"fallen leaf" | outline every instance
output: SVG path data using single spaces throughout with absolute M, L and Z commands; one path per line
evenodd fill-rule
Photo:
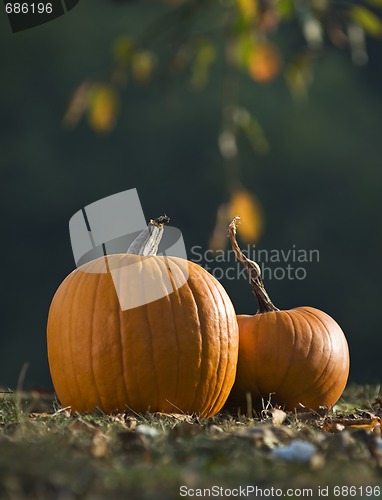
M 109 450 L 107 437 L 98 429 L 97 429 L 94 435 L 92 440 L 91 451 L 93 457 L 98 458 L 103 458 L 107 455 Z
M 149 439 L 145 435 L 132 431 L 126 431 L 118 433 L 118 437 L 121 443 L 124 450 L 130 454 L 133 455 L 138 452 L 141 453 L 145 453 L 149 452 L 150 448 Z
M 363 429 L 372 432 L 376 427 L 380 427 L 381 423 L 381 419 L 379 417 L 371 418 L 347 418 L 343 417 L 345 418 L 328 419 L 323 426 L 323 430 L 327 432 L 337 432 L 341 431 L 346 428 L 359 429 Z
M 69 127 L 73 127 L 78 124 L 80 120 L 85 112 L 87 108 L 93 85 L 92 82 L 85 81 L 74 91 L 64 115 L 63 120 L 63 124 Z
M 93 425 L 90 423 L 85 421 L 78 418 L 77 418 L 70 424 L 69 428 L 71 431 L 88 432 L 93 433 L 95 432 L 97 428 Z
M 169 436 L 174 439 L 192 437 L 196 435 L 204 432 L 203 427 L 197 424 L 194 424 L 190 422 L 185 421 L 179 423 L 172 428 L 169 432 Z
M 111 415 L 110 417 L 111 421 L 120 423 L 127 427 L 130 430 L 135 430 L 138 424 L 138 422 L 136 418 L 129 415 L 125 413 L 118 413 L 120 414 Z
M 177 422 L 185 422 L 183 421 L 189 422 L 192 420 L 192 416 L 187 414 L 167 413 L 157 412 L 153 414 L 154 417 L 160 419 L 167 419 L 174 420 Z
M 278 408 L 273 408 L 270 412 L 272 419 L 272 421 L 273 425 L 278 426 L 280 426 L 284 421 L 286 419 L 287 415 L 284 411 Z

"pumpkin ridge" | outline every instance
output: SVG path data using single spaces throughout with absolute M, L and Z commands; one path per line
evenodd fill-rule
M 73 376 L 71 379 L 75 384 L 77 389 L 76 391 L 77 397 L 73 399 L 78 400 L 78 396 L 80 396 L 80 400 L 84 401 L 83 396 L 81 389 L 81 386 L 78 380 L 77 372 L 74 368 L 73 358 L 72 337 L 72 330 L 73 332 L 72 324 L 77 322 L 73 322 L 73 316 L 71 315 L 68 327 L 69 329 L 69 333 L 67 337 L 68 342 L 69 354 L 69 358 L 72 366 L 72 370 Z M 72 307 L 74 303 L 75 305 L 77 296 L 81 290 L 85 280 L 87 276 L 87 273 L 84 273 L 80 278 L 80 283 L 77 285 L 69 303 L 69 310 L 76 310 Z M 92 353 L 89 353 L 90 358 Z
M 176 342 L 177 352 L 178 354 L 176 358 L 177 365 L 176 374 L 175 395 L 174 397 L 175 401 L 178 401 L 179 384 L 180 366 L 179 358 L 180 348 L 178 325 L 176 324 L 175 317 L 176 317 L 174 303 L 173 305 L 174 300 L 180 304 L 182 304 L 182 297 L 179 291 L 180 290 L 176 285 L 175 281 L 171 267 L 167 267 L 168 271 L 168 275 L 173 289 L 173 291 L 169 296 L 170 301 L 170 305 L 172 313 L 171 315 L 174 328 Z M 172 263 L 181 274 L 183 274 L 183 270 L 182 266 L 178 264 L 177 260 L 171 257 L 166 257 L 166 264 L 169 259 Z M 168 402 L 171 404 L 171 401 Z
M 324 380 L 318 387 L 322 387 L 327 380 L 332 380 L 332 381 L 329 386 L 325 390 L 325 395 L 330 394 L 331 390 L 331 388 L 337 383 L 338 385 L 338 375 L 337 373 L 337 377 L 333 377 L 333 374 L 335 374 L 337 367 L 335 363 L 332 363 L 333 366 L 331 371 L 326 377 Z M 329 332 L 326 326 L 321 319 L 317 317 L 318 316 L 312 313 L 311 314 L 315 317 L 316 317 L 318 321 L 323 327 L 328 335 L 330 339 L 331 345 L 332 347 L 332 340 Z M 331 361 L 332 359 L 333 353 L 333 349 L 331 349 L 327 364 L 326 365 L 322 373 L 325 373 L 327 367 Z M 322 374 L 321 377 L 319 378 L 322 378 Z
M 142 394 L 145 390 L 144 382 L 142 382 L 142 374 L 141 370 L 142 366 L 149 366 L 153 365 L 153 355 L 152 350 L 148 348 L 151 343 L 151 333 L 145 321 L 146 304 L 145 304 L 126 310 L 120 310 L 120 315 L 125 336 L 124 337 L 127 343 L 127 348 L 124 352 L 124 359 L 127 370 L 124 375 L 127 379 L 127 391 L 129 398 L 129 406 L 139 412 L 141 412 Z M 135 273 L 141 273 L 143 268 L 142 261 L 148 257 L 136 257 L 134 262 L 137 266 Z M 154 375 L 152 375 L 146 383 L 151 387 L 153 386 Z M 134 325 L 136 321 L 140 323 L 140 327 Z M 142 344 L 146 344 L 147 348 L 142 349 Z M 144 359 L 142 359 L 142 350 L 144 351 Z M 155 372 L 155 368 L 150 372 Z M 122 258 L 124 260 L 125 254 Z
M 319 380 L 326 371 L 331 359 L 333 351 L 333 345 L 331 336 L 329 331 L 326 326 L 321 320 L 318 315 L 315 314 L 310 310 L 306 308 L 303 310 L 307 312 L 307 313 L 312 315 L 316 320 L 323 328 L 329 340 L 330 346 L 331 347 L 330 351 L 330 355 L 329 355 L 325 366 L 322 370 L 320 377 L 316 380 Z M 332 374 L 335 369 L 335 364 L 328 377 L 328 378 L 332 376 Z
M 143 297 L 145 305 L 143 306 L 144 314 L 148 328 L 147 329 L 151 347 L 151 356 L 155 382 L 157 390 L 156 395 L 157 393 L 155 405 L 152 405 L 156 408 L 154 409 L 159 408 L 159 403 L 161 399 L 160 387 L 159 386 L 156 367 L 154 353 L 154 345 L 153 336 L 151 332 L 155 331 L 155 327 L 152 331 L 146 300 L 146 288 L 143 280 L 142 279 Z M 150 411 L 150 408 L 147 409 Z
M 264 345 L 264 342 L 259 340 L 263 335 L 263 322 L 262 320 L 266 317 L 260 315 L 264 314 L 268 314 L 266 313 L 259 313 L 259 324 L 262 326 L 258 328 L 261 334 L 262 335 L 252 335 L 252 331 L 251 333 L 252 341 L 254 340 L 254 345 L 257 346 L 261 345 L 260 346 Z M 263 391 L 261 387 L 262 383 L 262 370 L 258 371 L 258 365 L 259 364 L 255 363 L 253 364 L 256 383 L 256 384 L 259 390 L 259 393 L 264 393 L 268 391 Z
M 252 368 L 254 371 L 255 375 L 254 379 L 256 380 L 256 385 L 258 389 L 259 393 L 262 392 L 260 387 L 261 381 L 261 370 L 259 375 L 259 373 L 257 364 L 254 364 Z M 251 342 L 253 342 L 253 345 L 257 347 L 259 346 L 259 340 L 258 335 L 253 335 L 251 331 L 250 337 L 251 335 Z M 239 338 L 239 350 L 240 348 L 240 336 Z M 260 333 L 261 332 L 261 328 L 259 328 Z M 261 324 L 261 321 L 258 322 Z M 260 320 L 260 315 L 259 318 Z
M 306 356 L 307 359 L 309 359 L 311 352 L 312 346 L 314 342 L 314 338 L 313 329 L 310 323 L 306 318 L 304 314 L 305 309 L 303 310 L 300 308 L 296 308 L 292 311 L 301 317 L 299 318 L 303 318 L 303 319 L 310 331 L 310 341 L 308 349 Z M 312 382 L 312 384 L 314 384 L 319 381 L 323 374 L 325 370 L 324 368 Z M 297 396 L 306 391 L 300 391 L 296 396 L 297 398 Z M 328 360 L 329 361 L 330 359 L 330 355 Z
M 252 380 L 254 379 L 255 380 L 254 385 L 258 391 L 256 392 L 260 394 L 262 392 L 259 386 L 259 382 L 261 377 L 261 373 L 259 377 L 257 366 L 256 362 L 252 365 L 253 367 L 253 372 L 255 373 L 255 377 L 252 377 Z M 251 346 L 258 346 L 259 342 L 258 341 L 258 335 L 253 334 L 251 330 L 249 335 L 251 342 Z M 247 364 L 244 364 L 245 378 L 246 381 L 250 378 L 250 368 L 247 368 Z M 259 324 L 259 331 L 261 331 L 262 325 L 261 317 L 259 314 L 258 318 Z M 239 351 L 240 349 L 240 336 L 239 338 Z M 248 328 L 248 326 L 247 325 L 246 332 Z
M 183 310 L 183 305 L 186 300 L 186 296 L 189 296 L 194 308 L 197 324 L 197 332 L 199 339 L 198 347 L 199 367 L 198 371 L 199 373 L 197 381 L 193 388 L 193 398 L 188 406 L 189 408 L 193 408 L 195 403 L 195 399 L 197 392 L 197 388 L 199 385 L 201 380 L 202 362 L 203 338 L 201 329 L 201 325 L 197 300 L 190 285 L 192 278 L 192 263 L 187 261 L 188 271 L 188 278 L 180 288 L 175 287 L 175 297 L 179 297 L 179 302 Z M 184 264 L 179 258 L 169 256 L 167 260 L 171 261 L 180 274 L 184 276 Z M 179 290 L 186 289 L 186 286 L 188 291 L 186 294 L 182 294 Z M 176 325 L 176 331 L 178 337 L 178 325 Z M 178 380 L 180 376 L 180 370 L 178 373 Z M 178 346 L 180 345 L 178 341 Z
M 126 401 L 126 406 L 128 406 L 129 400 L 129 394 L 128 385 L 126 379 L 126 373 L 127 373 L 124 353 L 126 352 L 125 348 L 123 332 L 122 333 L 121 311 L 122 313 L 121 306 L 118 300 L 116 303 L 117 314 L 115 316 L 117 319 L 117 326 L 116 326 L 118 341 L 120 348 L 120 360 L 122 369 L 123 385 L 125 391 Z M 121 278 L 122 273 L 119 273 L 119 281 Z M 118 289 L 120 289 L 120 285 L 118 282 Z
M 169 294 L 168 299 L 169 297 L 169 305 L 171 309 L 171 315 L 170 315 L 172 319 L 173 327 L 175 334 L 175 340 L 177 353 L 176 360 L 177 364 L 176 371 L 176 378 L 174 399 L 176 402 L 179 389 L 179 375 L 180 371 L 179 360 L 179 355 L 180 351 L 179 346 L 178 330 L 175 321 L 175 310 L 173 304 L 173 296 L 175 293 L 175 297 L 178 297 L 178 300 L 181 304 L 181 299 L 172 273 L 171 268 L 166 266 L 167 271 L 168 269 L 168 276 L 170 280 L 173 290 L 173 292 Z M 165 264 L 167 264 L 168 257 L 165 257 Z M 171 404 L 171 401 L 168 402 Z
M 314 308 L 305 308 L 304 310 L 309 314 L 316 318 L 317 321 L 322 325 L 326 332 L 330 341 L 331 348 L 329 357 L 325 367 L 322 372 L 322 374 L 325 373 L 326 369 L 330 362 L 333 355 L 333 348 L 332 350 L 333 344 L 332 339 L 329 331 L 326 325 L 325 324 L 318 315 L 314 314 L 313 310 L 312 309 Z M 331 379 L 333 376 L 333 374 L 336 370 L 336 365 L 337 364 L 333 363 L 333 367 L 330 373 L 330 374 L 327 375 L 327 379 Z M 332 387 L 338 381 L 336 377 L 335 378 L 329 387 Z M 332 319 L 330 316 L 325 313 L 324 313 L 331 321 Z M 325 393 L 329 393 L 328 389 Z M 346 348 L 348 349 L 347 345 L 346 343 Z M 340 328 L 338 324 L 338 328 Z
M 176 290 L 176 286 L 174 286 L 174 281 L 171 275 L 171 269 L 167 268 L 166 257 L 162 259 L 154 258 L 154 264 L 158 267 L 160 274 L 164 279 L 168 278 L 172 286 L 173 291 L 164 296 L 161 300 L 166 301 L 166 305 L 170 308 L 171 312 L 170 317 L 172 318 L 173 330 L 176 335 L 171 335 L 174 339 L 174 343 L 176 346 L 176 350 L 178 355 L 179 349 L 177 333 L 177 329 L 174 320 L 174 316 L 173 314 L 174 310 L 172 305 L 171 298 L 172 293 Z M 177 401 L 176 396 L 178 386 L 179 372 L 179 356 L 177 355 L 176 358 L 176 380 L 174 397 L 174 401 Z M 177 410 L 179 409 L 171 400 L 166 397 L 165 401 Z M 165 289 L 167 287 L 164 285 Z M 159 387 L 159 381 L 158 384 Z
M 228 349 L 227 360 L 225 368 L 225 374 L 224 381 L 226 386 L 227 375 L 229 377 L 229 369 L 231 361 L 231 352 L 233 344 L 232 340 L 232 336 L 230 333 L 232 329 L 231 326 L 232 319 L 226 314 L 226 319 L 225 323 L 227 336 L 227 341 Z M 223 395 L 224 399 L 223 404 L 224 405 L 232 389 L 236 376 L 238 356 L 238 341 L 236 341 L 235 346 L 235 352 L 236 354 L 234 364 L 235 368 L 230 389 L 226 391 L 225 395 Z M 236 318 L 236 330 L 238 335 L 238 327 L 235 310 L 233 304 L 228 302 L 226 296 L 222 293 L 222 289 L 219 285 L 219 293 L 225 306 L 225 310 L 233 309 L 233 315 L 234 321 Z
M 67 363 L 62 361 L 61 369 L 64 374 L 63 380 L 67 391 L 66 391 L 69 396 L 69 400 L 73 400 L 73 394 L 69 384 L 68 383 L 68 376 L 66 367 Z M 60 352 L 61 354 L 66 352 L 63 346 L 63 342 L 62 335 L 54 334 L 58 338 L 58 342 L 60 347 Z M 62 296 L 62 300 L 66 299 L 70 289 L 67 285 Z M 59 309 L 59 316 L 60 322 L 63 315 L 63 309 Z M 72 281 L 74 274 L 74 270 L 66 279 L 69 281 L 70 277 Z M 49 348 L 48 350 L 48 360 L 49 358 Z M 48 323 L 49 325 L 49 320 Z
M 220 377 L 221 383 L 216 389 L 216 393 L 214 396 L 214 401 L 210 405 L 208 409 L 208 413 L 211 413 L 214 408 L 218 405 L 220 398 L 222 394 L 222 389 L 226 381 L 226 377 L 228 365 L 228 358 L 224 370 L 224 378 Z M 217 313 L 219 328 L 219 353 L 218 366 L 222 365 L 221 364 L 222 356 L 221 358 L 223 340 L 221 320 L 220 314 L 220 310 L 221 309 L 217 308 Z M 222 298 L 219 287 L 214 283 L 215 290 L 216 290 L 221 302 L 224 306 L 225 313 L 227 312 L 225 303 Z M 206 281 L 207 287 L 214 298 L 214 293 L 207 279 Z M 228 332 L 228 327 L 227 323 L 228 319 L 227 314 L 225 314 L 226 318 L 226 327 Z M 218 375 L 216 379 L 219 379 Z M 216 301 L 213 302 L 216 304 Z
M 291 399 L 295 399 L 300 397 L 300 395 L 304 395 L 310 388 L 310 386 L 304 386 L 302 389 L 297 392 L 293 393 L 291 393 L 290 397 Z M 313 343 L 313 331 L 308 321 L 304 318 L 305 321 L 308 325 L 311 333 L 311 339 L 305 361 L 307 361 L 309 357 L 310 348 Z M 292 320 L 293 325 L 295 324 L 293 320 L 292 313 L 296 312 L 298 308 L 296 308 L 289 311 L 288 311 L 290 316 Z M 319 380 L 324 372 L 321 372 L 318 376 L 312 383 L 314 383 Z M 299 314 L 303 317 L 304 317 L 302 312 L 301 310 Z
M 320 380 L 325 372 L 328 365 L 330 361 L 331 356 L 329 354 L 325 367 L 321 372 L 316 379 L 309 384 L 309 386 L 305 386 L 303 389 L 296 393 L 291 395 L 292 398 L 298 398 L 300 395 L 305 393 L 309 391 L 312 384 L 314 384 Z M 290 311 L 289 311 L 292 318 L 292 311 L 295 312 L 299 309 L 300 309 L 300 315 L 304 316 L 302 310 L 301 312 L 301 308 L 296 308 Z M 311 338 L 313 343 L 313 330 L 310 325 L 308 321 L 304 318 L 308 325 L 312 334 Z M 331 346 L 331 341 L 329 333 L 325 328 L 325 332 L 328 336 Z M 317 386 L 317 388 L 322 387 L 322 382 L 321 384 Z M 308 355 L 307 353 L 306 360 L 307 361 L 308 359 Z M 314 318 L 318 319 L 316 316 Z
M 312 315 L 316 320 L 320 326 L 324 329 L 326 333 L 330 343 L 331 348 L 332 346 L 332 341 L 330 333 L 327 328 L 326 326 L 317 315 L 311 313 L 308 309 L 304 309 L 304 313 L 305 312 Z M 330 349 L 330 353 L 328 357 L 327 362 L 325 366 L 322 370 L 319 376 L 313 381 L 318 383 L 325 373 L 328 366 L 331 360 L 332 354 L 332 349 Z M 327 376 L 327 377 L 324 381 L 331 378 L 334 370 L 335 370 L 335 364 L 333 368 L 331 371 Z M 323 383 L 322 381 L 317 387 L 317 388 L 322 387 Z M 303 310 L 302 312 L 300 309 L 299 313 L 303 315 L 304 316 Z M 306 322 L 310 325 L 308 321 Z M 337 382 L 336 380 L 335 383 Z
M 91 323 L 90 334 L 90 339 L 91 353 L 90 360 L 91 374 L 94 382 L 94 386 L 99 403 L 103 406 L 102 402 L 102 398 L 97 384 L 97 378 L 95 374 L 94 366 L 93 361 L 93 354 L 92 350 L 93 342 L 94 320 L 95 315 L 93 314 Z M 95 287 L 94 295 L 93 300 L 93 310 L 95 309 L 94 304 L 98 303 L 97 302 L 97 297 L 99 290 L 99 286 L 103 276 L 100 272 L 98 275 L 97 283 Z
M 199 293 L 192 283 L 192 279 L 189 279 L 187 283 L 189 287 L 195 304 L 198 321 L 199 331 L 201 341 L 200 348 L 200 365 L 199 376 L 198 381 L 195 387 L 194 396 L 191 407 L 193 407 L 195 403 L 195 396 L 198 392 L 197 390 L 199 386 L 201 381 L 202 375 L 206 370 L 204 369 L 206 364 L 205 356 L 203 346 L 205 340 L 203 337 L 203 330 L 202 326 L 200 310 L 198 302 Z M 209 393 L 209 389 L 205 391 L 204 398 L 200 406 L 204 407 L 205 403 Z M 199 281 L 205 283 L 204 278 Z M 210 386 L 210 379 L 208 385 L 208 389 Z M 191 272 L 189 277 L 191 278 Z
M 284 310 L 280 311 L 276 311 L 276 319 L 278 314 L 280 319 L 283 316 L 287 319 L 291 327 L 290 331 L 292 332 L 292 340 L 291 345 L 293 346 L 295 344 L 296 340 L 296 335 L 295 326 L 289 310 Z M 289 349 L 290 353 L 287 365 L 287 368 L 282 379 L 282 380 L 277 389 L 280 391 L 281 387 L 285 384 L 285 382 L 293 364 L 293 349 Z M 276 394 L 277 396 L 277 392 L 275 389 Z M 269 313 L 265 313 L 263 314 L 267 314 Z M 279 315 L 282 314 L 282 316 Z

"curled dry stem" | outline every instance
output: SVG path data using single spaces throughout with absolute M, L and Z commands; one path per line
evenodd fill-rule
M 261 313 L 279 310 L 272 302 L 266 291 L 262 280 L 260 267 L 257 263 L 249 259 L 244 255 L 239 246 L 236 239 L 237 225 L 241 220 L 239 216 L 236 216 L 229 225 L 228 233 L 232 247 L 238 260 L 243 264 L 250 278 L 252 289 L 256 297 L 258 304 L 258 313 Z

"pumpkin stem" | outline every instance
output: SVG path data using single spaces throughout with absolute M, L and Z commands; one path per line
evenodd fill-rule
M 163 236 L 164 230 L 164 226 L 169 223 L 170 219 L 167 215 L 163 215 L 153 220 L 151 219 L 148 225 L 137 237 L 131 244 L 127 250 L 127 254 L 132 254 L 146 256 L 155 256 L 158 250 L 159 244 Z
M 247 271 L 251 281 L 252 289 L 256 297 L 258 304 L 258 309 L 257 313 L 261 313 L 279 310 L 272 302 L 265 289 L 261 276 L 261 271 L 259 265 L 255 262 L 247 258 L 242 252 L 237 242 L 236 238 L 237 224 L 241 219 L 237 215 L 229 225 L 229 229 L 228 231 L 232 247 L 238 260 L 243 264 Z

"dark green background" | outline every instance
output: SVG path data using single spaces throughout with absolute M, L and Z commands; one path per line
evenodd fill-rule
M 69 218 L 83 206 L 113 193 L 137 187 L 147 218 L 166 213 L 171 216 L 173 225 L 181 229 L 188 249 L 195 245 L 206 247 L 213 225 L 217 206 L 227 199 L 227 187 L 217 141 L 221 120 L 222 67 L 217 64 L 207 88 L 201 92 L 190 90 L 187 77 L 158 81 L 147 87 L 130 85 L 124 93 L 118 127 L 110 136 L 98 137 L 83 120 L 75 130 L 66 130 L 61 123 L 71 92 L 86 78 L 102 80 L 108 77 L 112 62 L 111 44 L 118 35 L 139 33 L 159 9 L 147 4 L 115 4 L 99 0 L 82 0 L 77 7 L 61 18 L 25 32 L 12 34 L 5 14 L 0 14 L 0 79 L 1 264 L 1 316 L 0 386 L 15 387 L 22 365 L 29 362 L 26 386 L 51 387 L 46 354 L 45 331 L 48 308 L 56 288 L 74 266 L 68 231 Z M 256 156 L 245 141 L 241 142 L 241 165 L 244 184 L 259 197 L 265 216 L 265 231 L 257 247 L 286 250 L 292 247 L 320 250 L 320 262 L 309 266 L 305 281 L 271 280 L 265 284 L 277 307 L 288 308 L 300 305 L 312 305 L 329 313 L 340 323 L 348 338 L 352 360 L 351 378 L 354 382 L 380 382 L 380 322 L 382 176 L 381 167 L 382 137 L 381 42 L 369 41 L 371 64 L 362 70 L 353 66 L 348 52 L 328 49 L 317 62 L 314 81 L 308 101 L 297 103 L 292 100 L 282 78 L 267 86 L 259 86 L 244 75 L 241 82 L 240 99 L 261 122 L 272 148 L 268 157 Z M 246 281 L 223 281 L 239 314 L 255 312 L 255 305 Z

